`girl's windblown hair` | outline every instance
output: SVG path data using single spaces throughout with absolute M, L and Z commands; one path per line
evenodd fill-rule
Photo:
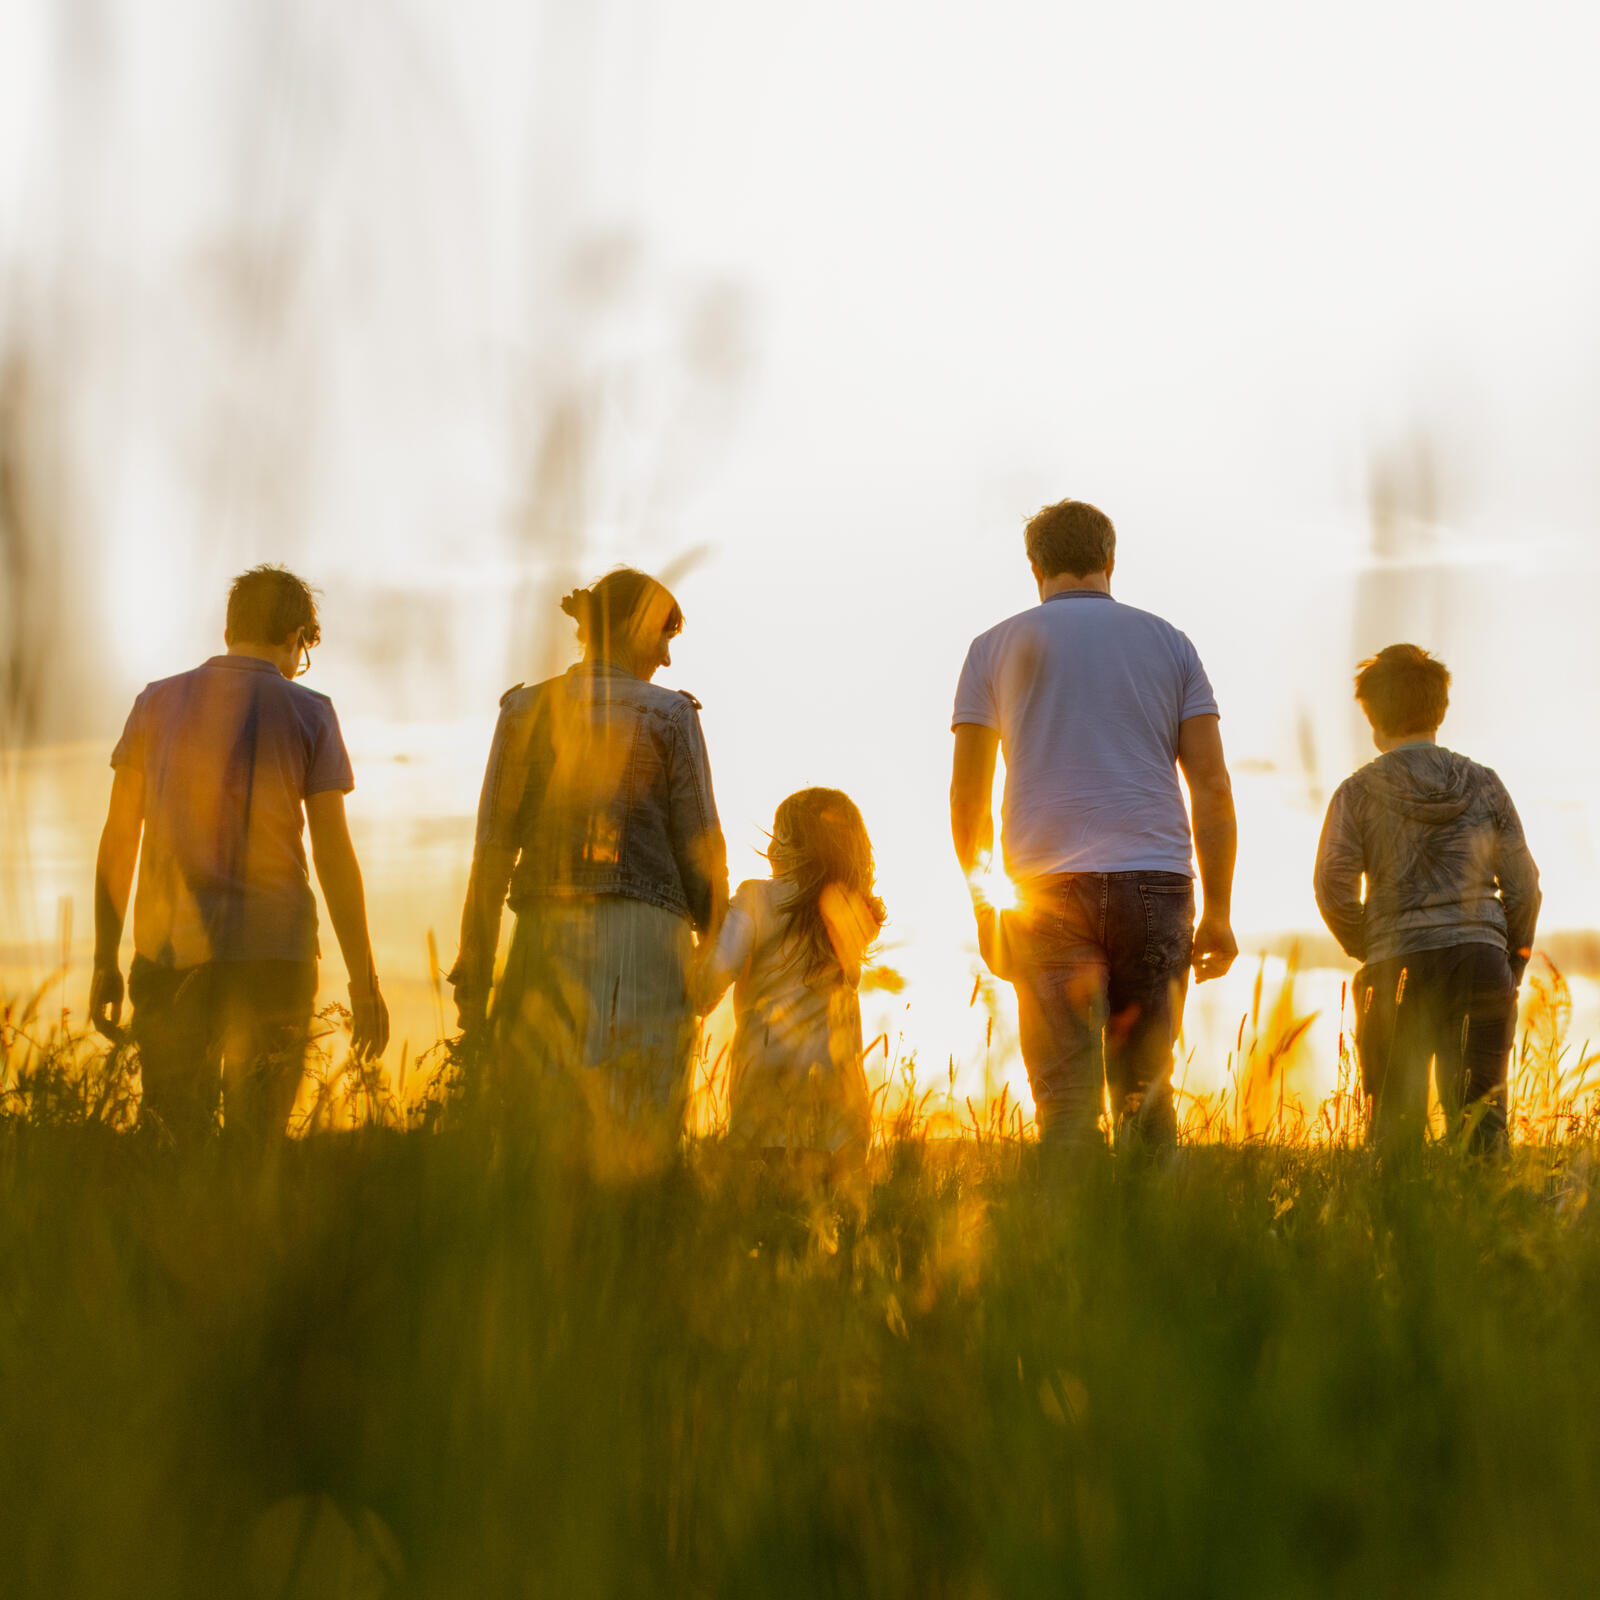
M 777 809 L 768 857 L 774 873 L 792 882 L 797 894 L 788 911 L 791 936 L 808 982 L 837 969 L 854 981 L 864 953 L 887 919 L 884 904 L 875 892 L 873 851 L 863 818 L 853 801 L 839 789 L 810 787 L 790 795 Z

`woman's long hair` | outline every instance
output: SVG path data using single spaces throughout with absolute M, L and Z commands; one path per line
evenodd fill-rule
M 775 873 L 792 883 L 797 895 L 787 909 L 789 932 L 808 982 L 834 971 L 857 969 L 870 937 L 859 939 L 860 949 L 843 953 L 836 948 L 824 908 L 828 891 L 844 891 L 847 898 L 864 908 L 873 938 L 886 921 L 885 905 L 875 892 L 873 851 L 861 813 L 849 796 L 836 789 L 816 787 L 790 794 L 778 807 L 767 857 Z
M 600 659 L 612 659 L 617 647 L 632 651 L 638 642 L 661 634 L 676 635 L 683 627 L 683 614 L 673 595 L 654 577 L 625 565 L 612 570 L 589 587 L 574 589 L 560 601 L 562 611 L 576 621 L 580 644 Z

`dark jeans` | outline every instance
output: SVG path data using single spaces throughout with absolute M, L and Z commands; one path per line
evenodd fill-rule
M 1507 1074 L 1516 1025 L 1517 986 L 1504 951 L 1488 944 L 1466 944 L 1404 955 L 1361 967 L 1354 980 L 1355 1036 L 1364 1089 L 1373 1099 L 1373 1139 L 1380 1144 L 1420 1140 L 1427 1123 L 1429 1063 L 1432 1059 L 1439 1100 L 1453 1129 L 1461 1123 L 1465 1109 L 1483 1106 L 1471 1138 L 1474 1149 L 1498 1149 L 1507 1143 Z
M 228 1131 L 262 1139 L 284 1132 L 302 1076 L 317 979 L 316 963 L 284 961 L 216 962 L 174 970 L 135 956 L 130 972 L 131 1030 L 140 1055 L 142 1083 L 141 1124 L 158 1123 L 178 1142 L 192 1142 L 212 1129 L 221 1092 Z
M 1180 874 L 1153 871 L 1066 874 L 1030 880 L 1019 887 L 1020 907 L 1004 917 L 1002 970 L 1017 991 L 1022 1052 L 1034 1098 L 1041 1140 L 1047 1143 L 1086 1142 L 1097 1138 L 1097 1122 L 1107 1087 L 1115 1137 L 1135 1135 L 1156 1146 L 1173 1146 L 1178 1132 L 1170 1079 L 1192 955 L 1195 901 L 1192 879 Z

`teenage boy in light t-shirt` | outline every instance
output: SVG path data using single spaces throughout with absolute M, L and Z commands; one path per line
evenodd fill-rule
M 1115 1135 L 1170 1147 L 1178 1135 L 1170 1080 L 1190 965 L 1200 982 L 1225 974 L 1238 952 L 1229 920 L 1237 828 L 1214 696 L 1192 642 L 1163 619 L 1114 601 L 1115 528 L 1095 506 L 1069 500 L 1042 509 L 1026 526 L 1026 550 L 1041 602 L 980 635 L 970 647 L 955 696 L 951 820 L 957 856 L 973 887 L 984 959 L 1017 991 L 1022 1049 L 1043 1142 L 1092 1142 L 1107 1088 Z M 999 923 L 988 909 L 983 884 L 993 843 L 991 793 L 998 750 L 1007 764 L 1001 831 L 1006 875 L 1015 883 L 1019 906 Z M 1196 926 L 1192 855 L 1197 855 L 1204 904 Z M 1189 787 L 1194 837 L 1178 779 L 1179 767 Z
M 1356 1047 L 1365 1091 L 1373 1103 L 1372 1138 L 1381 1145 L 1419 1141 L 1426 1126 L 1430 1058 L 1441 1104 L 1455 1126 L 1472 1116 L 1471 1144 L 1479 1150 L 1502 1150 L 1507 1140 L 1506 1085 L 1520 982 L 1531 952 L 1541 900 L 1537 871 L 1508 791 L 1494 772 L 1436 743 L 1447 707 L 1450 675 L 1445 665 L 1414 644 L 1394 644 L 1361 664 L 1354 684 L 1380 755 L 1340 784 L 1330 803 L 1315 865 L 1314 888 L 1321 915 L 1349 956 L 1364 963 L 1353 981 Z
M 372 959 L 361 875 L 347 827 L 344 798 L 354 781 L 331 700 L 292 681 L 306 670 L 320 633 L 313 593 L 301 579 L 280 568 L 263 565 L 235 580 L 227 604 L 225 652 L 190 671 L 149 685 L 138 697 L 111 759 L 116 774 L 96 868 L 96 948 L 89 1006 L 94 1026 L 117 1038 L 124 991 L 118 953 L 137 858 L 134 957 L 127 984 L 142 1075 L 141 1125 L 158 1125 L 178 1143 L 191 1142 L 212 1126 L 221 1090 L 226 1131 L 259 1141 L 283 1133 L 301 1078 L 317 981 L 317 919 L 301 835 L 308 822 L 315 864 L 350 979 L 353 1046 L 358 1054 L 382 1054 L 390 1027 Z

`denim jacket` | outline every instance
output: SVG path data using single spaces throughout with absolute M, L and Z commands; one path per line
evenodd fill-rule
M 480 799 L 473 865 L 463 919 L 461 955 L 451 979 L 481 992 L 488 990 L 503 903 L 520 913 L 542 898 L 617 895 L 638 899 L 680 915 L 702 933 L 711 927 L 727 897 L 726 849 L 714 802 L 707 754 L 695 699 L 649 683 L 612 664 L 584 662 L 559 677 L 530 687 L 518 686 L 504 695 Z
M 1452 945 L 1480 943 L 1506 947 L 1513 973 L 1520 977 L 1531 949 L 1541 900 L 1537 872 L 1510 796 L 1495 772 L 1433 743 L 1401 746 L 1362 767 L 1341 785 L 1330 802 L 1313 876 L 1317 902 L 1327 925 L 1350 956 L 1365 963 Z

